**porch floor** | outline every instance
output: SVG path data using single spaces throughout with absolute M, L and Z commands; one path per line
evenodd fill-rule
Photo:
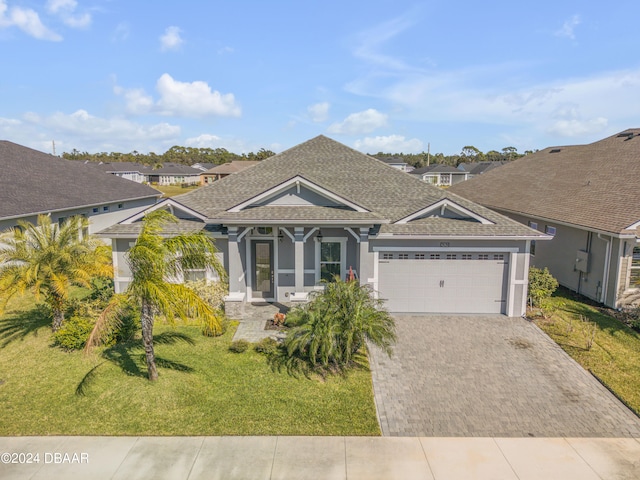
M 278 340 L 284 338 L 285 333 L 277 330 L 265 330 L 266 323 L 270 319 L 277 313 L 287 313 L 293 304 L 276 302 L 275 303 L 262 302 L 258 303 L 247 303 L 243 304 L 242 311 L 238 318 L 232 318 L 240 322 L 232 340 L 245 340 L 249 342 L 254 343 L 268 337 Z

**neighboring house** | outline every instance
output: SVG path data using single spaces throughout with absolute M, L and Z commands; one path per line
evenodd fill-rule
M 0 231 L 17 225 L 18 220 L 24 220 L 36 224 L 38 214 L 49 214 L 53 221 L 61 222 L 72 215 L 81 215 L 91 219 L 90 233 L 106 228 L 156 203 L 161 193 L 150 187 L 134 183 L 105 173 L 81 162 L 67 160 L 6 141 L 0 141 Z
M 131 162 L 98 162 L 100 163 L 86 161 L 85 164 L 89 165 L 110 174 L 132 181 L 139 183 L 143 183 L 147 181 L 145 173 L 150 168 L 143 164 Z
M 128 162 L 117 162 L 105 163 L 85 162 L 86 164 L 103 171 L 139 183 L 145 183 L 161 185 L 179 185 L 183 184 L 196 185 L 200 183 L 200 173 L 203 171 L 186 165 L 171 163 L 167 163 L 156 168 L 152 166 L 138 163 Z
M 467 179 L 469 175 L 465 172 L 448 165 L 440 164 L 434 164 L 432 165 L 412 170 L 409 174 L 415 175 L 423 181 L 436 186 L 451 186 Z
M 640 209 L 640 129 L 630 129 L 588 145 L 553 147 L 526 156 L 452 188 L 453 191 L 553 236 L 553 240 L 532 248 L 532 263 L 539 267 L 547 267 L 563 286 L 614 308 L 621 293 L 640 287 L 640 245 L 639 241 Z
M 310 292 L 322 288 L 322 280 L 330 281 L 335 274 L 344 279 L 352 273 L 363 284 L 371 287 L 392 312 L 427 313 L 483 313 L 519 316 L 525 313 L 530 242 L 548 237 L 513 220 L 463 198 L 427 184 L 324 136 L 319 136 L 204 188 L 160 202 L 149 210 L 165 207 L 181 219 L 168 227 L 166 233 L 195 230 L 208 232 L 215 240 L 229 278 L 229 294 L 226 305 L 231 316 L 240 315 L 245 302 L 263 301 L 276 302 L 306 301 Z M 126 262 L 126 252 L 136 239 L 145 211 L 101 232 L 101 236 L 112 239 L 116 273 L 115 280 L 116 292 L 124 291 L 132 275 Z M 185 272 L 187 278 L 214 278 L 211 272 L 197 270 Z
M 260 163 L 259 161 L 234 161 L 216 166 L 200 174 L 200 185 L 209 185 L 215 181 L 225 177 L 239 172 Z
M 388 157 L 390 158 L 378 159 L 388 165 L 396 169 L 407 173 L 413 171 L 414 167 L 405 162 L 403 159 L 395 157 Z
M 461 163 L 457 166 L 457 169 L 467 174 L 467 179 L 480 175 L 493 169 L 509 163 L 511 162 L 503 161 L 489 161 L 485 162 L 481 162 Z
M 216 166 L 216 164 L 214 163 L 204 163 L 200 162 L 192 165 L 191 166 L 201 171 L 206 171 Z

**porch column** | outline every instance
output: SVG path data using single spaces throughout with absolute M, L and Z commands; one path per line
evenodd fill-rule
M 304 227 L 294 227 L 294 236 L 295 240 L 294 245 L 295 249 L 294 252 L 295 262 L 294 266 L 295 278 L 295 290 L 296 296 L 304 294 Z
M 360 228 L 359 253 L 359 270 L 358 274 L 361 285 L 371 284 L 370 279 L 373 279 L 374 275 L 374 260 L 375 258 L 373 252 L 369 252 L 369 227 L 365 228 Z
M 229 280 L 229 291 L 231 296 L 243 291 L 241 287 L 242 267 L 238 238 L 238 227 L 228 227 L 228 248 Z

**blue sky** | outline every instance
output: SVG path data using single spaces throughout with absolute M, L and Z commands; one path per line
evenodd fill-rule
M 173 145 L 222 148 L 238 153 L 266 148 L 279 152 L 321 133 L 364 152 L 425 152 L 459 153 L 466 144 L 486 151 L 514 145 L 520 152 L 555 145 L 589 143 L 630 127 L 640 127 L 640 30 L 637 25 L 637 2 L 567 1 L 409 1 L 401 0 L 209 1 L 151 2 L 116 0 L 0 0 L 0 138 L 49 152 L 55 140 L 56 150 L 164 152 Z

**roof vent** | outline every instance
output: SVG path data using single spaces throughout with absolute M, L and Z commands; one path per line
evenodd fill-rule
M 557 153 L 561 152 L 561 149 L 558 148 L 556 149 L 549 150 L 551 151 L 548 153 Z
M 626 137 L 627 139 L 633 136 L 635 134 L 632 132 L 624 132 L 617 135 L 618 138 L 624 138 Z

